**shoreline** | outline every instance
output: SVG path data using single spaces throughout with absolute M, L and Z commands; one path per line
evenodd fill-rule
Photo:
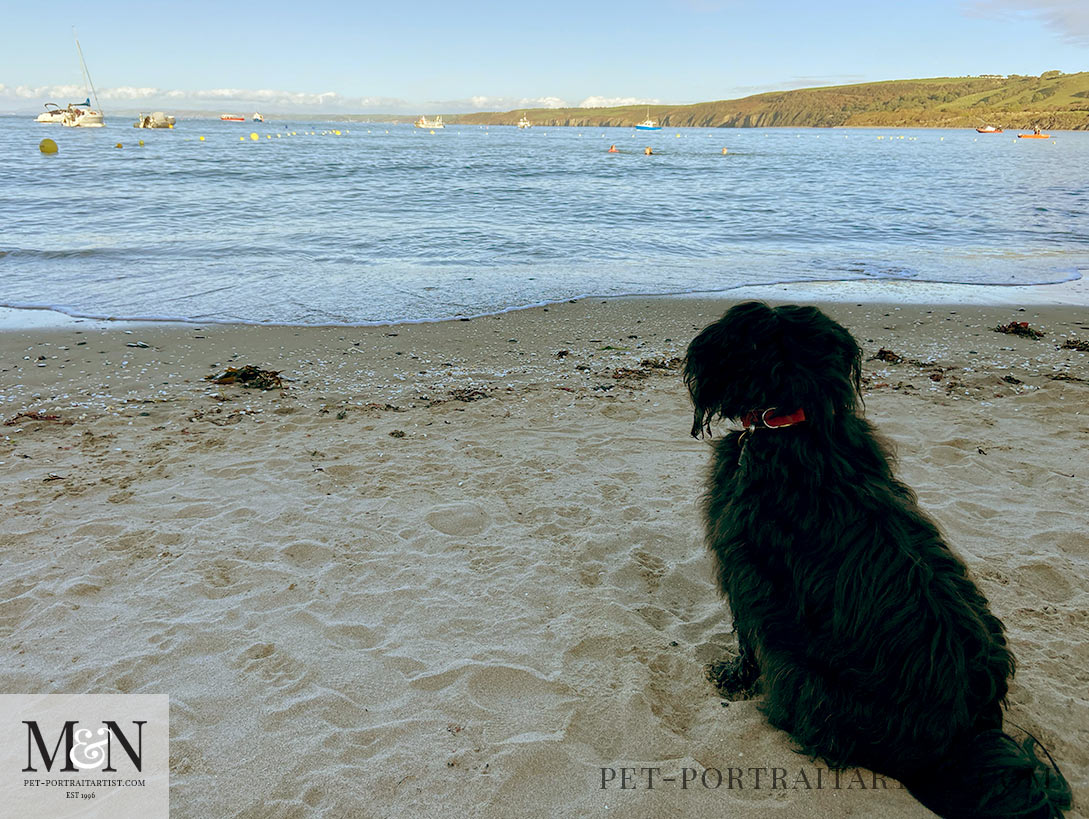
M 779 810 L 807 819 L 862 815 L 886 819 L 922 819 L 929 814 L 901 789 L 601 789 L 602 768 L 718 769 L 760 767 L 813 771 L 749 701 L 723 704 L 702 672 L 732 646 L 730 614 L 713 587 L 698 508 L 709 444 L 690 438 L 691 412 L 676 362 L 695 333 L 746 292 L 722 298 L 585 299 L 465 321 L 361 327 L 80 323 L 0 332 L 0 423 L 0 557 L 0 633 L 5 651 L 0 692 L 170 694 L 171 802 L 178 815 L 275 816 L 381 815 L 409 819 L 433 816 L 756 816 Z M 1008 629 L 1019 671 L 1010 689 L 1008 719 L 1039 737 L 1071 780 L 1079 819 L 1089 784 L 1089 705 L 1082 672 L 1089 664 L 1089 541 L 1084 530 L 1084 500 L 1089 489 L 1089 353 L 1062 348 L 1067 339 L 1089 340 L 1089 314 L 1081 305 L 896 303 L 842 300 L 821 305 L 855 335 L 864 351 L 865 413 L 899 453 L 898 475 L 915 490 Z M 246 363 L 280 371 L 287 389 L 259 392 L 204 379 Z M 1012 320 L 1047 332 L 1040 340 L 992 332 Z M 874 358 L 884 348 L 903 361 Z
M 585 300 L 655 300 L 736 301 L 750 299 L 780 302 L 812 302 L 820 304 L 859 302 L 868 303 L 1003 306 L 1019 304 L 1089 307 L 1089 281 L 1079 273 L 1069 280 L 1048 284 L 1006 285 L 863 279 L 832 281 L 811 281 L 749 285 L 723 290 L 657 294 L 586 295 L 570 299 L 535 303 L 471 316 L 352 324 L 303 324 L 183 319 L 135 318 L 109 318 L 69 314 L 50 307 L 18 307 L 0 306 L 0 332 L 35 329 L 50 330 L 79 325 L 101 328 L 127 329 L 151 325 L 180 326 L 211 325 L 233 327 L 302 327 L 336 329 L 350 329 L 434 324 L 487 318 Z

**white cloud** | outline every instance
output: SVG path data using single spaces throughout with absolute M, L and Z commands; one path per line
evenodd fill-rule
M 155 88 L 146 88 L 122 87 L 121 88 L 107 89 L 109 99 L 118 101 L 137 100 L 144 100 L 158 96 L 159 90 Z
M 529 106 L 543 108 L 555 109 L 569 107 L 567 102 L 557 97 L 543 97 L 524 101 Z M 524 107 L 520 105 L 514 107 Z
M 1077 45 L 1089 45 L 1089 4 L 1084 0 L 975 0 L 965 6 L 965 12 L 970 15 L 1003 19 L 1016 18 L 1027 15 L 1037 17 L 1046 26 L 1059 34 L 1062 39 Z
M 266 89 L 221 88 L 199 89 L 166 89 L 151 87 L 107 87 L 98 89 L 98 98 L 104 109 L 140 109 L 228 111 L 254 109 L 269 113 L 299 114 L 388 113 L 394 114 L 457 113 L 480 111 L 506 111 L 518 109 L 569 107 L 566 101 L 555 96 L 533 97 L 517 97 L 476 95 L 462 99 L 419 101 L 377 96 L 348 97 L 329 91 L 316 93 Z M 0 111 L 30 111 L 47 101 L 63 103 L 83 99 L 88 92 L 80 85 L 23 86 L 13 87 L 0 85 Z
M 39 87 L 17 86 L 6 94 L 20 100 L 36 100 L 40 98 L 44 101 L 55 101 L 59 98 L 83 98 L 87 92 L 83 86 L 69 85 L 56 85 Z
M 334 92 L 306 93 L 269 89 L 218 88 L 193 90 L 146 87 L 106 87 L 98 89 L 97 95 L 102 106 L 148 108 L 156 106 L 181 110 L 224 109 L 260 107 L 270 111 L 286 113 L 397 113 L 416 109 L 403 99 L 380 97 L 344 97 Z M 0 110 L 27 110 L 47 101 L 62 103 L 82 99 L 87 95 L 86 88 L 77 85 L 21 86 L 13 88 L 0 84 Z
M 660 100 L 656 99 L 629 97 L 613 97 L 591 96 L 579 103 L 578 108 L 604 108 L 635 105 L 653 105 L 660 104 Z

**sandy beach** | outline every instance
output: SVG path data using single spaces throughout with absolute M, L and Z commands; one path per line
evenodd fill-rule
M 704 677 L 703 666 L 733 646 L 729 613 L 712 585 L 697 506 L 710 444 L 690 438 L 691 412 L 677 366 L 689 340 L 736 298 L 585 299 L 467 321 L 362 328 L 73 323 L 0 331 L 0 693 L 169 693 L 171 706 L 171 808 L 177 817 L 922 817 L 931 815 L 891 781 L 884 786 L 865 771 L 835 781 L 764 722 L 755 702 L 724 703 Z M 1089 338 L 1089 310 L 1013 294 L 1002 305 L 857 301 L 821 305 L 854 333 L 865 351 L 866 414 L 896 446 L 901 474 L 962 556 L 1007 629 L 1018 663 L 1007 717 L 1044 741 L 1075 789 L 1074 817 L 1089 817 L 1089 538 L 1085 512 L 1089 486 L 1089 353 L 1061 345 Z M 204 379 L 245 364 L 280 372 L 285 388 L 261 392 Z M 992 331 L 1012 320 L 1044 331 L 1038 340 Z M 622 768 L 638 772 L 622 790 Z

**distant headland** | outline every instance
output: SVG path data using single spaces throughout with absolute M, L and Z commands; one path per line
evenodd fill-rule
M 411 114 L 376 113 L 264 112 L 265 119 L 380 123 L 413 123 L 421 114 L 442 116 L 445 124 L 517 125 L 523 117 L 533 126 L 610 127 L 632 127 L 650 117 L 664 128 L 695 127 L 759 128 L 776 127 L 879 127 L 970 128 L 988 125 L 1004 129 L 1089 130 L 1089 71 L 1069 74 L 1051 70 L 1039 75 L 986 75 L 898 80 L 769 92 L 737 99 L 685 104 L 634 105 L 603 108 L 520 108 L 505 112 L 454 113 L 427 109 Z M 222 110 L 172 111 L 186 118 L 218 118 Z M 253 103 L 234 107 L 244 110 Z
M 900 80 L 765 93 L 738 99 L 682 105 L 649 105 L 649 115 L 664 127 L 975 127 L 985 124 L 1011 129 L 1039 127 L 1050 129 L 1076 130 L 1089 129 L 1089 71 L 1070 74 L 1050 70 L 1038 76 L 986 75 L 971 77 Z M 535 126 L 630 127 L 648 117 L 648 105 L 608 108 L 523 109 L 504 113 L 474 113 L 448 117 L 447 121 L 475 124 L 516 125 L 523 114 Z

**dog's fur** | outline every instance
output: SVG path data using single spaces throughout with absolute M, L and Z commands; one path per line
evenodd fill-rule
M 1072 799 L 1062 774 L 1037 759 L 1030 739 L 1022 746 L 1002 731 L 1004 699 L 1015 666 L 1000 623 L 932 521 L 918 508 L 913 492 L 893 476 L 890 455 L 861 414 L 861 349 L 847 330 L 814 307 L 739 303 L 690 342 L 683 375 L 694 405 L 693 436 L 709 433 L 712 419 L 738 419 L 773 408 L 772 416 L 804 409 L 805 421 L 791 426 L 734 431 L 716 442 L 705 507 L 705 521 L 719 589 L 728 598 L 740 654 L 708 668 L 711 678 L 726 695 L 736 698 L 759 692 L 769 723 L 788 732 L 802 752 L 837 768 L 861 766 L 898 779 L 927 807 L 945 817 L 1060 817 Z

